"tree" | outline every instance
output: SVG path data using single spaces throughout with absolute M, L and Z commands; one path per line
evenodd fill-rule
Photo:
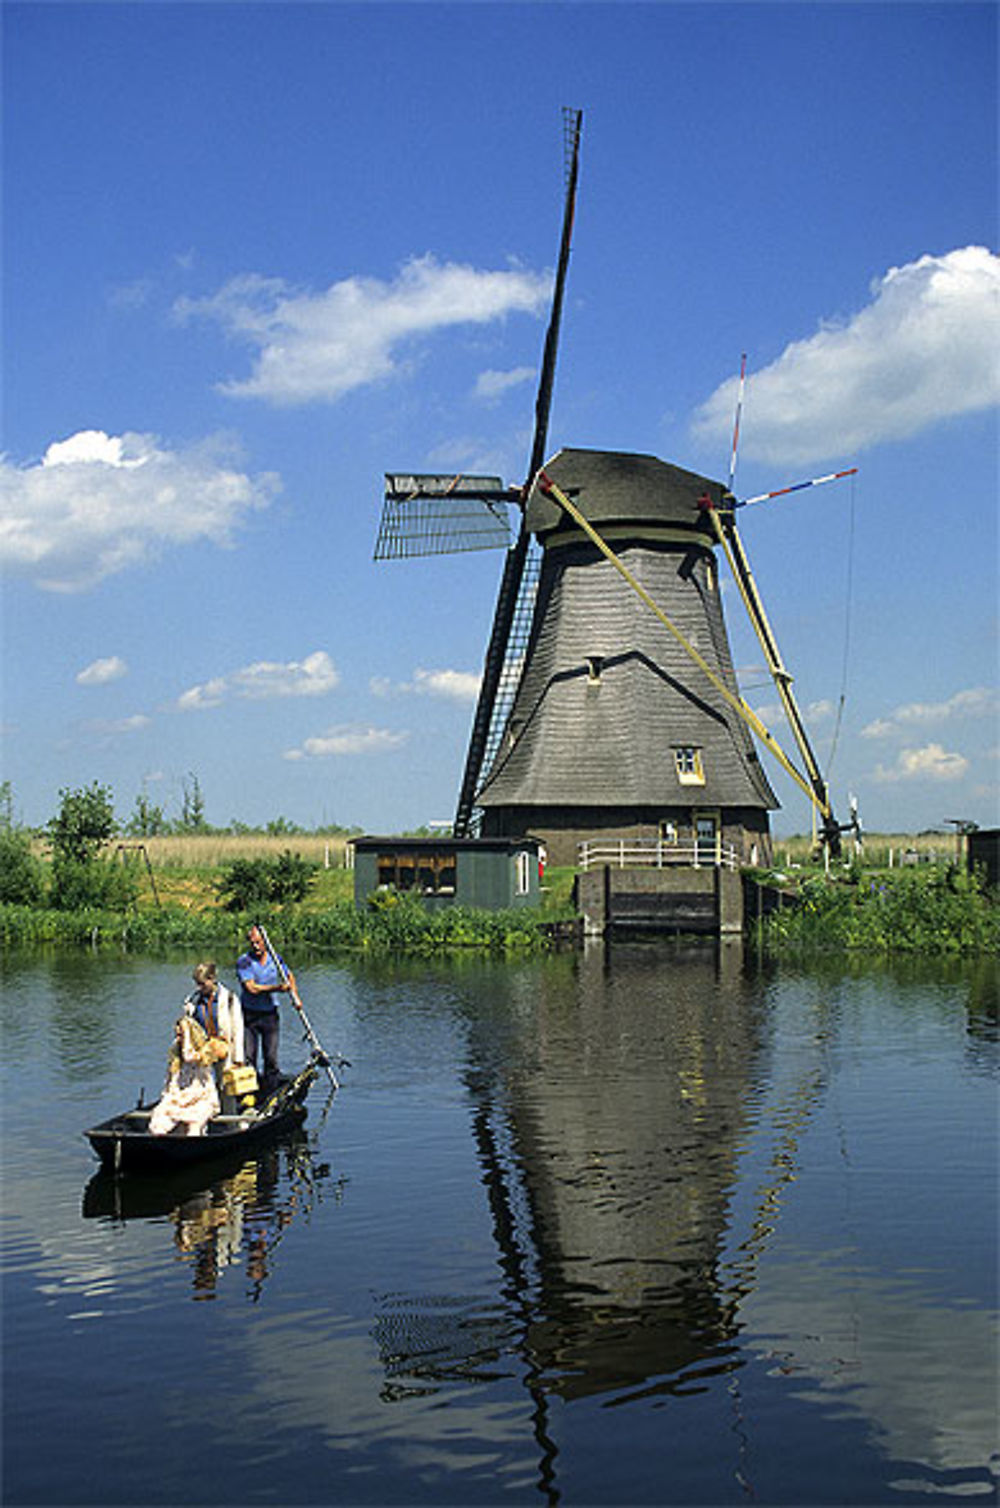
M 137 887 L 134 878 L 121 866 L 104 856 L 104 851 L 118 831 L 110 788 L 94 782 L 87 789 L 62 789 L 60 811 L 47 825 L 48 839 L 53 853 L 50 895 L 50 904 L 58 910 L 77 910 L 86 908 L 123 909 L 134 901 Z
M 182 810 L 178 826 L 183 833 L 200 833 L 209 830 L 204 814 L 204 800 L 198 779 L 194 773 L 190 773 L 183 781 Z
M 89 788 L 75 790 L 65 789 L 60 791 L 61 804 L 59 813 L 46 826 L 55 861 L 64 860 L 85 863 L 95 860 L 118 831 L 110 788 L 95 781 Z
M 151 802 L 144 792 L 137 796 L 133 812 L 126 826 L 126 831 L 130 837 L 142 838 L 159 836 L 168 832 L 168 825 L 162 807 Z

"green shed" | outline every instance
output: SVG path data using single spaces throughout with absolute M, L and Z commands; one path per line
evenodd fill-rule
M 372 892 L 388 887 L 418 896 L 424 904 L 433 907 L 460 905 L 487 910 L 538 905 L 540 898 L 541 844 L 536 838 L 413 838 L 364 836 L 351 840 L 354 854 L 354 892 L 356 904 L 363 904 Z

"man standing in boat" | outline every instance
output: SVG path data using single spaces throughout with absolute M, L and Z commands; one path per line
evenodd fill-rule
M 302 1009 L 293 974 L 287 968 L 280 956 L 269 950 L 262 929 L 254 923 L 247 933 L 248 951 L 238 959 L 236 968 L 241 987 L 241 999 L 244 1027 L 244 1060 L 252 1066 L 257 1067 L 258 1044 L 262 1055 L 261 1086 L 265 1094 L 274 1088 L 279 1080 L 278 1051 L 280 1029 L 277 995 L 286 992 L 298 1012 Z

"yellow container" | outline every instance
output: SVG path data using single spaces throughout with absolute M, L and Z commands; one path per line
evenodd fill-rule
M 222 1087 L 225 1094 L 237 1097 L 256 1092 L 258 1086 L 258 1080 L 256 1072 L 252 1065 L 233 1065 L 225 1071 L 222 1077 Z

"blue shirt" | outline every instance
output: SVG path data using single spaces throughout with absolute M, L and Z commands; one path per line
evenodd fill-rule
M 241 1003 L 244 1013 L 259 1014 L 277 1012 L 277 997 L 272 993 L 256 994 L 246 989 L 247 980 L 263 986 L 273 988 L 281 984 L 282 976 L 274 955 L 268 953 L 262 960 L 252 953 L 247 952 L 238 959 L 236 969 L 241 986 Z

